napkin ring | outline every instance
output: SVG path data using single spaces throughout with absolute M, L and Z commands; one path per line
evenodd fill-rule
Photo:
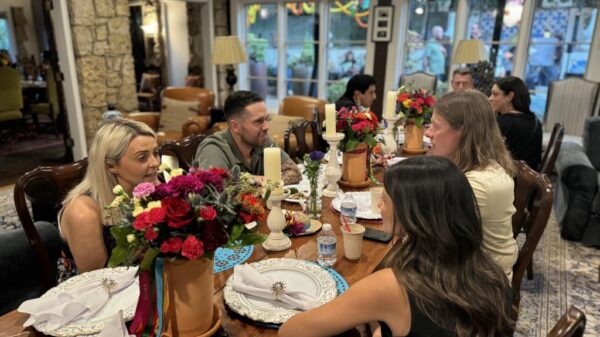
M 279 296 L 283 295 L 285 292 L 286 286 L 285 282 L 281 281 L 277 281 L 272 284 L 271 289 L 272 293 L 274 294 L 276 299 L 279 299 Z
M 117 282 L 114 280 L 110 278 L 103 278 L 101 282 L 101 285 L 104 290 L 110 295 L 115 289 L 117 286 Z

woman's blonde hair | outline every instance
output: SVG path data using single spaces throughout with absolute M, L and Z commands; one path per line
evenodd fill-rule
M 491 105 L 487 97 L 479 91 L 471 90 L 450 92 L 441 97 L 436 103 L 434 112 L 444 118 L 454 130 L 460 130 L 461 134 L 457 150 L 451 158 L 454 162 L 464 173 L 473 170 L 482 169 L 497 162 L 512 177 L 516 171 L 510 154 L 505 145 Z
M 112 190 L 118 183 L 115 175 L 108 170 L 108 164 L 114 165 L 118 163 L 125 153 L 129 145 L 134 138 L 138 136 L 147 136 L 156 138 L 155 132 L 147 125 L 141 122 L 127 119 L 116 119 L 102 123 L 95 136 L 89 151 L 87 170 L 82 181 L 69 192 L 62 204 L 63 208 L 72 200 L 80 195 L 89 194 L 98 204 L 102 211 L 101 215 L 108 223 L 112 223 L 111 213 L 103 207 L 109 205 L 114 198 Z

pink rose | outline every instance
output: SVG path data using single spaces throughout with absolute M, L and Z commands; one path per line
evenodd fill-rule
M 137 198 L 142 198 L 148 196 L 154 192 L 155 190 L 155 185 L 152 183 L 148 182 L 144 182 L 139 184 L 133 189 L 133 196 Z

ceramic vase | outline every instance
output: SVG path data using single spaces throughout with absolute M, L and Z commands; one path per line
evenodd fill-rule
M 423 126 L 417 126 L 414 119 L 410 119 L 406 122 L 405 129 L 405 142 L 404 140 L 405 147 L 405 151 L 410 152 L 420 152 L 424 150 L 423 142 L 424 130 Z
M 364 183 L 367 179 L 367 163 L 368 147 L 366 143 L 360 143 L 353 151 L 343 152 L 342 179 L 345 183 L 350 184 L 359 184 Z

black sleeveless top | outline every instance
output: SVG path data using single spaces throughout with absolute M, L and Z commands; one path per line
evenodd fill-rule
M 440 327 L 432 321 L 423 313 L 419 309 L 412 294 L 407 291 L 411 314 L 411 327 L 407 337 L 450 337 L 457 335 Z M 388 325 L 385 322 L 379 321 L 381 328 L 381 333 L 382 337 L 394 337 L 392 332 Z

